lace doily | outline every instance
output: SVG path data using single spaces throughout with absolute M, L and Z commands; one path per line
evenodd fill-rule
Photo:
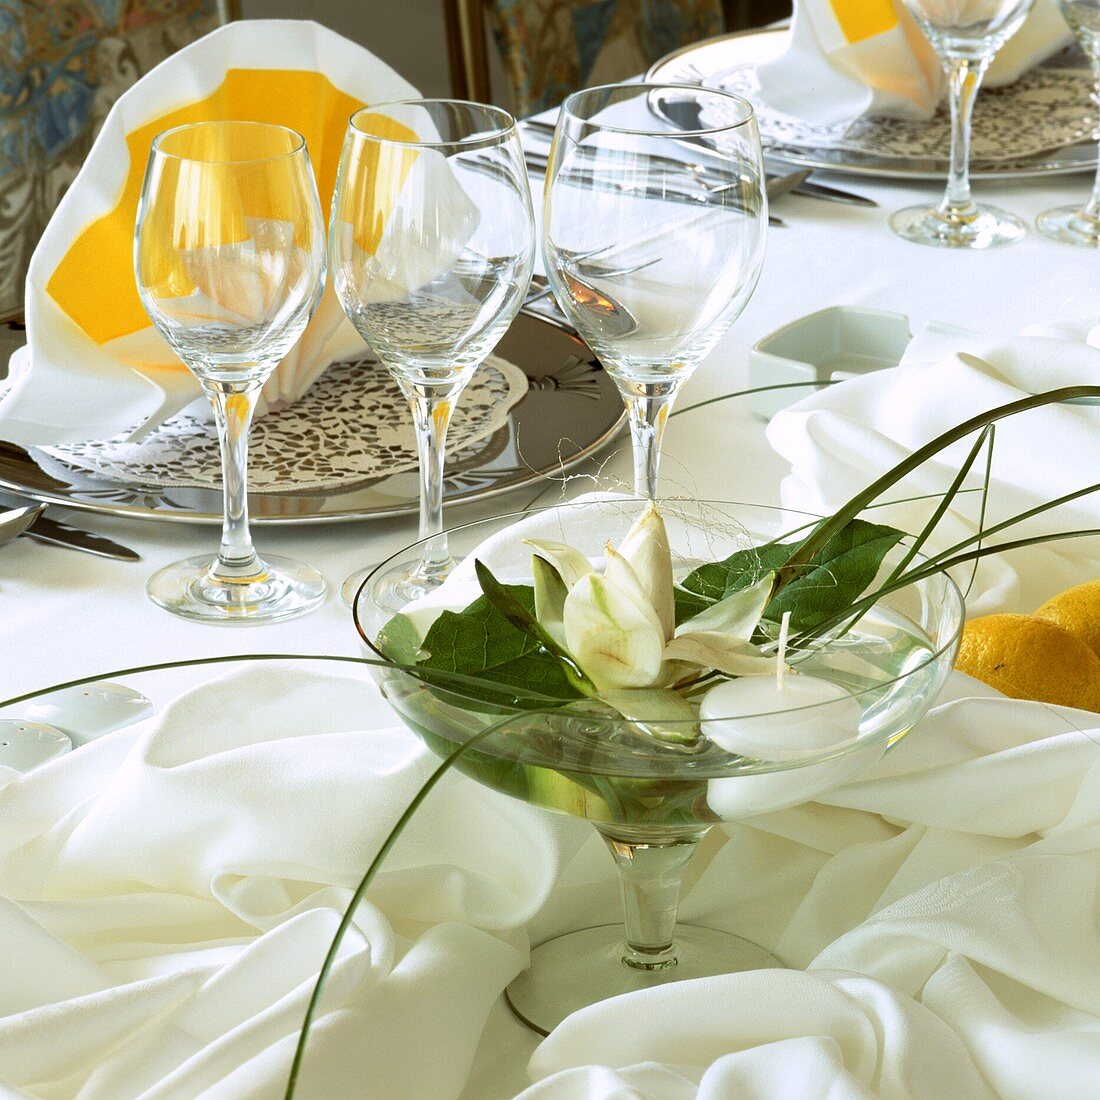
M 1034 68 L 1007 87 L 982 89 L 975 102 L 970 153 L 973 161 L 1015 161 L 1098 137 L 1092 74 L 1087 69 L 1068 67 L 1064 57 L 1060 63 Z M 884 158 L 947 159 L 950 148 L 950 116 L 944 103 L 930 121 L 911 121 L 879 117 L 867 117 L 827 127 L 813 126 L 769 107 L 763 100 L 754 67 L 743 65 L 706 77 L 704 84 L 744 96 L 753 103 L 764 144 L 804 150 L 847 150 Z
M 382 365 L 369 358 L 332 364 L 297 403 L 255 420 L 250 433 L 248 473 L 250 490 L 266 492 L 333 491 L 360 482 L 418 468 L 417 452 L 408 403 Z M 40 449 L 62 463 L 114 481 L 160 488 L 221 488 L 221 467 L 219 447 L 213 422 L 184 410 L 139 441 L 126 443 L 124 435 L 108 440 Z M 522 369 L 491 355 L 461 395 L 448 436 L 448 450 L 453 456 L 492 435 L 506 423 L 510 409 L 527 393 L 527 379 Z

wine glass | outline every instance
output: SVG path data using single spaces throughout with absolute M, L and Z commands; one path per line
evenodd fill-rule
M 289 618 L 314 608 L 325 596 L 326 582 L 313 568 L 287 558 L 257 556 L 249 532 L 246 476 L 248 436 L 257 397 L 266 379 L 300 337 L 320 299 L 324 280 L 324 223 L 305 141 L 299 133 L 281 126 L 244 121 L 213 121 L 185 125 L 163 132 L 153 141 L 138 212 L 135 252 L 137 286 L 145 311 L 182 361 L 195 374 L 213 407 L 221 448 L 224 486 L 223 528 L 219 555 L 190 558 L 157 571 L 147 584 L 150 598 L 173 614 L 208 623 L 251 624 Z
M 917 206 L 905 208 L 893 214 L 889 222 L 896 233 L 908 241 L 933 246 L 977 249 L 1013 243 L 1023 238 L 1027 228 L 1019 218 L 996 207 L 972 201 L 969 179 L 969 155 L 972 109 L 983 77 L 998 50 L 1021 27 L 1032 6 L 1033 0 L 903 0 L 941 60 L 948 82 L 952 129 L 948 179 L 943 198 L 936 207 Z
M 352 116 L 345 138 L 333 200 L 329 240 L 332 283 L 348 317 L 396 381 L 411 406 L 419 457 L 421 559 L 395 573 L 375 594 L 393 610 L 442 583 L 453 565 L 442 526 L 442 489 L 446 433 L 457 398 L 520 310 L 531 276 L 534 248 L 533 216 L 524 160 L 515 120 L 503 109 L 474 103 L 443 99 L 402 101 L 365 108 Z M 342 592 L 349 603 L 369 569 L 348 577 Z
M 1083 207 L 1067 206 L 1052 209 L 1041 214 L 1037 220 L 1038 229 L 1047 236 L 1059 241 L 1089 247 L 1100 247 L 1100 162 L 1097 170 L 1091 195 Z M 1096 100 L 1100 105 L 1100 0 L 1058 0 L 1061 11 L 1081 44 L 1093 67 Z
M 638 496 L 656 497 L 661 442 L 668 414 L 682 385 L 742 311 L 756 286 L 762 264 L 767 207 L 760 141 L 751 105 L 739 97 L 708 89 L 670 85 L 623 84 L 593 88 L 569 95 L 561 108 L 548 163 L 543 222 L 543 250 L 549 281 L 561 309 L 596 353 L 620 389 L 629 414 L 634 456 L 634 488 Z
M 933 573 L 882 596 L 860 621 L 787 656 L 802 682 L 823 681 L 837 690 L 809 705 L 799 692 L 781 706 L 761 703 L 757 692 L 723 694 L 725 688 L 763 686 L 768 676 L 727 680 L 693 701 L 698 719 L 660 719 L 662 737 L 651 734 L 643 717 L 631 721 L 594 698 L 539 702 L 511 690 L 508 676 L 497 677 L 490 697 L 460 682 L 439 682 L 407 670 L 431 655 L 419 649 L 440 605 L 459 611 L 481 594 L 471 563 L 476 555 L 507 585 L 532 585 L 531 549 L 521 528 L 509 540 L 498 537 L 502 522 L 538 523 L 538 537 L 560 539 L 595 561 L 630 528 L 639 510 L 632 500 L 602 498 L 472 523 L 451 531 L 453 547 L 467 558 L 455 570 L 445 592 L 395 618 L 380 610 L 371 588 L 393 565 L 417 560 L 421 547 L 409 546 L 367 578 L 355 605 L 356 626 L 370 651 L 395 663 L 372 670 L 399 716 L 440 757 L 478 736 L 487 735 L 458 759 L 455 767 L 486 786 L 544 808 L 590 820 L 607 845 L 620 879 L 625 925 L 604 924 L 567 933 L 533 948 L 530 967 L 507 990 L 508 1001 L 521 1020 L 544 1035 L 572 1012 L 601 999 L 671 981 L 784 965 L 760 945 L 724 931 L 676 924 L 682 877 L 700 841 L 713 826 L 808 802 L 857 776 L 908 733 L 934 700 L 951 670 L 963 621 L 963 597 L 946 573 Z M 788 542 L 809 518 L 783 509 L 727 502 L 675 500 L 661 503 L 678 579 L 700 564 L 774 540 Z M 715 730 L 766 731 L 767 750 L 733 752 Z M 883 562 L 886 576 L 906 551 L 898 547 Z

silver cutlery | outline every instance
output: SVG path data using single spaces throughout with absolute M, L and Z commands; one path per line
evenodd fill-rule
M 863 195 L 826 185 L 809 179 L 812 169 L 803 169 L 804 177 L 796 184 L 782 189 L 778 194 L 790 193 L 835 202 L 872 208 L 878 205 L 875 201 Z M 555 130 L 554 124 L 538 119 L 527 119 L 521 124 L 537 134 L 552 137 Z M 693 110 L 694 104 L 666 104 L 666 109 L 670 106 Z M 773 180 L 786 180 L 790 176 L 780 175 L 769 175 L 769 186 Z M 708 150 L 706 146 L 694 143 L 693 147 L 705 152 L 717 152 L 717 150 Z M 535 154 L 544 160 L 546 155 Z
M 54 520 L 45 516 L 40 516 L 32 527 L 23 532 L 23 536 L 42 542 L 82 551 L 95 555 L 132 562 L 141 560 L 138 553 L 104 536 Z
M 42 514 L 47 506 L 43 503 L 32 503 L 15 507 L 0 513 L 0 546 L 22 535 L 35 540 L 98 555 L 128 561 L 137 561 L 141 558 L 136 552 L 104 536 L 59 522 Z
M 0 547 L 24 533 L 26 529 L 40 517 L 46 506 L 41 503 L 37 503 L 14 508 L 0 513 Z
M 593 187 L 598 190 L 607 189 L 615 191 L 634 191 L 640 198 L 650 198 L 667 201 L 695 203 L 702 201 L 703 196 L 686 191 L 648 186 L 633 188 L 622 180 L 619 172 L 597 183 L 596 176 L 599 167 L 593 161 Z M 525 161 L 529 170 L 533 172 L 544 173 L 547 167 L 547 160 L 545 154 L 525 151 Z M 711 195 L 742 187 L 742 180 L 735 180 L 728 183 L 714 186 L 703 183 L 703 189 Z M 681 171 L 690 170 L 690 166 L 670 158 L 652 157 L 652 161 L 666 161 Z M 769 225 L 774 228 L 783 228 L 786 224 L 777 216 L 769 214 Z

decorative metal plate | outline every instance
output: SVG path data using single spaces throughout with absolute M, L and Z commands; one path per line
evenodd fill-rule
M 774 29 L 719 36 L 681 48 L 656 62 L 646 74 L 647 81 L 724 87 L 723 74 L 749 69 L 780 55 L 786 46 L 788 30 Z M 760 111 L 758 120 L 767 157 L 786 164 L 884 178 L 945 180 L 948 171 L 946 158 L 885 155 L 850 147 L 820 147 L 786 144 L 779 130 L 769 131 L 767 111 Z M 1010 160 L 971 160 L 971 176 L 1005 180 L 1022 179 L 1095 170 L 1097 163 L 1097 142 L 1089 139 Z M 1083 101 L 1082 110 L 1091 112 L 1092 106 Z M 982 120 L 975 112 L 975 130 Z M 893 120 L 882 120 L 884 128 L 891 126 Z
M 590 349 L 570 331 L 548 319 L 521 313 L 497 346 L 496 353 L 526 372 L 529 391 L 511 410 L 507 424 L 491 436 L 459 454 L 447 464 L 444 486 L 446 504 L 452 505 L 496 495 L 531 484 L 575 466 L 615 438 L 625 419 L 622 398 Z M 221 493 L 207 489 L 163 489 L 112 481 L 69 468 L 60 471 L 56 461 L 0 440 L 0 486 L 30 498 L 69 507 L 147 520 L 221 523 Z M 249 494 L 250 519 L 257 524 L 278 524 L 331 522 L 410 514 L 418 511 L 418 475 L 413 471 L 365 481 L 337 492 L 263 493 Z M 23 344 L 22 333 L 7 329 L 7 343 Z

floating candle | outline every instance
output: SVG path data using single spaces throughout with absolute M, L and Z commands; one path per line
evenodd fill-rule
M 708 783 L 707 805 L 723 820 L 734 820 L 793 806 L 812 799 L 853 777 L 883 750 L 874 746 L 821 762 L 798 765 L 798 761 L 851 741 L 858 733 L 862 712 L 857 700 L 843 687 L 815 676 L 789 674 L 785 662 L 789 617 L 785 614 L 780 634 L 776 677 L 744 677 L 717 685 L 704 696 L 700 706 L 701 731 L 714 743 L 729 752 L 767 762 L 786 763 L 787 767 L 759 773 L 712 780 Z
M 754 676 L 725 681 L 708 691 L 699 706 L 702 733 L 726 751 L 767 761 L 790 760 L 846 742 L 857 734 L 862 710 L 847 689 L 818 677 L 789 674 L 781 686 L 770 676 Z

